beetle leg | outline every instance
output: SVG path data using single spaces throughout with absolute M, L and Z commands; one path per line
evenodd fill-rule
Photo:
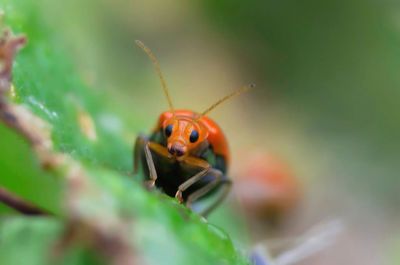
M 203 169 L 205 168 L 209 168 L 211 167 L 209 163 L 206 161 L 202 159 L 196 157 L 190 156 L 185 158 L 181 161 L 184 163 L 193 166 Z
M 175 195 L 175 198 L 177 198 L 181 204 L 183 202 L 183 198 L 182 193 L 192 185 L 201 179 L 209 172 L 210 168 L 206 168 L 204 169 L 190 178 L 179 186 L 177 191 Z
M 157 143 L 149 141 L 148 143 L 150 150 L 164 157 L 171 158 L 172 158 L 172 155 L 168 152 L 167 148 Z
M 139 135 L 136 139 L 133 152 L 133 174 L 135 175 L 138 173 L 139 169 L 139 165 L 141 154 L 142 149 L 144 149 L 144 147 L 148 141 L 148 140 L 145 136 L 141 135 Z
M 190 195 L 189 196 L 187 200 L 186 206 L 190 208 L 192 203 L 200 198 L 209 192 L 218 185 L 221 181 L 222 176 L 222 172 L 218 170 L 212 169 L 210 169 L 208 173 L 208 175 L 210 175 L 214 177 L 214 179 L 203 187 L 197 190 Z
M 179 186 L 175 196 L 181 203 L 183 202 L 183 198 L 182 193 L 192 185 L 204 177 L 210 171 L 211 167 L 208 162 L 205 161 L 201 159 L 193 157 L 188 157 L 181 161 L 187 164 L 201 168 L 202 170 L 187 180 Z
M 207 217 L 209 213 L 213 211 L 220 203 L 222 203 L 225 198 L 229 193 L 231 189 L 232 185 L 232 181 L 230 180 L 219 180 L 219 182 L 215 185 L 211 186 L 212 183 L 208 184 L 212 187 L 209 189 L 205 189 L 207 186 L 197 191 L 190 195 L 187 204 L 189 208 L 192 202 L 194 202 L 206 194 L 210 191 L 215 187 L 219 185 L 222 185 L 223 190 L 216 196 L 218 196 L 213 203 L 208 206 L 199 213 L 202 217 Z M 206 190 L 202 191 L 202 189 Z
M 153 188 L 157 179 L 157 174 L 153 159 L 149 146 L 150 142 L 146 142 L 145 146 L 144 147 L 145 156 L 149 171 L 149 176 L 150 180 L 146 181 L 145 184 L 148 189 L 149 189 Z
M 145 146 L 145 154 L 147 162 L 149 169 L 150 180 L 146 182 L 146 186 L 149 188 L 153 188 L 157 179 L 157 174 L 152 155 L 152 151 L 159 154 L 160 155 L 166 157 L 171 157 L 171 155 L 166 148 L 159 144 L 154 142 L 148 141 Z
M 140 162 L 141 151 L 144 150 L 146 162 L 149 170 L 149 176 L 150 180 L 146 181 L 145 184 L 148 189 L 153 188 L 155 184 L 155 182 L 157 178 L 157 174 L 154 163 L 150 148 L 149 147 L 150 143 L 146 137 L 141 135 L 139 136 L 138 136 L 136 140 L 133 154 L 134 158 L 133 164 L 134 166 L 134 174 L 137 174 L 139 169 L 139 160 Z
M 142 148 L 143 148 L 147 165 L 149 170 L 149 176 L 150 180 L 146 181 L 145 184 L 147 188 L 153 188 L 157 179 L 157 174 L 152 154 L 154 152 L 162 156 L 167 157 L 171 157 L 171 155 L 165 147 L 154 142 L 149 141 L 146 137 L 141 135 L 137 137 L 135 144 L 134 151 L 134 159 L 133 163 L 134 167 L 134 174 L 137 174 L 139 169 L 139 164 Z
M 145 145 L 145 150 L 144 148 L 146 160 L 149 168 L 149 170 L 150 180 L 146 182 L 146 186 L 149 188 L 153 188 L 157 179 L 157 174 L 152 154 L 154 152 L 161 156 L 167 157 L 169 158 L 173 157 L 171 155 L 165 147 L 157 143 L 149 141 L 147 141 Z
M 154 142 L 148 141 L 145 148 L 146 159 L 148 163 L 152 163 L 150 164 L 152 165 L 149 164 L 149 171 L 152 172 L 154 177 L 152 178 L 150 173 L 150 178 L 155 181 L 157 178 L 156 169 L 153 160 L 152 153 L 156 153 L 161 156 L 169 158 L 173 157 L 172 156 L 165 147 L 159 144 Z M 150 165 L 152 168 L 153 169 L 150 169 Z

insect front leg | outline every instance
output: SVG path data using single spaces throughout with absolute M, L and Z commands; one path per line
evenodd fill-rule
M 209 213 L 213 211 L 220 203 L 222 203 L 225 198 L 229 193 L 231 189 L 232 185 L 232 181 L 228 179 L 222 179 L 222 173 L 218 170 L 214 170 L 213 174 L 215 174 L 216 179 L 211 182 L 202 188 L 196 191 L 189 196 L 187 202 L 187 207 L 191 207 L 192 203 L 196 201 L 210 192 L 221 185 L 223 190 L 222 191 L 218 193 L 217 197 L 214 202 L 209 205 L 199 213 L 202 217 L 207 217 Z
M 138 174 L 139 170 L 139 165 L 141 158 L 141 153 L 148 141 L 147 137 L 143 136 L 144 135 L 139 135 L 136 139 L 133 151 L 133 173 L 134 175 Z
M 147 163 L 149 167 L 150 181 L 149 179 L 148 184 L 150 188 L 154 187 L 156 179 L 157 179 L 157 174 L 155 166 L 153 159 L 152 153 L 155 153 L 163 157 L 169 158 L 173 157 L 171 155 L 165 147 L 159 144 L 154 142 L 148 141 L 145 146 L 145 154 L 147 162 Z
M 179 186 L 175 196 L 182 204 L 183 200 L 183 192 L 186 190 L 195 183 L 202 179 L 205 175 L 206 176 L 209 171 L 211 167 L 209 163 L 204 160 L 194 157 L 186 157 L 182 162 L 186 164 L 200 168 L 201 170 L 200 172 L 191 177 Z
M 206 176 L 209 170 L 209 168 L 206 168 L 204 169 L 195 175 L 190 178 L 178 187 L 178 189 L 175 195 L 175 198 L 177 198 L 181 204 L 184 200 L 183 199 L 183 192 L 189 188 L 192 185 L 203 178 L 205 176 Z
M 152 155 L 150 148 L 150 147 L 152 143 L 144 136 L 138 136 L 135 143 L 134 152 L 134 174 L 137 174 L 139 169 L 139 164 L 141 157 L 141 152 L 143 151 L 145 155 L 146 163 L 148 167 L 150 180 L 145 181 L 145 186 L 149 189 L 154 187 L 155 186 L 155 182 L 157 179 L 157 174 Z
M 209 205 L 199 213 L 201 215 L 205 217 L 223 201 L 229 192 L 231 188 L 232 184 L 231 180 L 224 178 L 223 173 L 219 170 L 211 167 L 209 163 L 201 159 L 193 157 L 187 157 L 183 162 L 189 165 L 198 167 L 203 169 L 178 187 L 178 190 L 175 196 L 180 202 L 184 202 L 183 201 L 182 193 L 190 187 L 195 183 L 199 181 L 203 178 L 207 176 L 213 177 L 213 180 L 208 183 L 203 187 L 190 194 L 185 205 L 190 208 L 193 203 L 209 193 L 215 189 L 221 186 L 222 190 L 217 196 L 214 202 Z
M 150 142 L 147 142 L 144 147 L 144 150 L 145 156 L 149 171 L 149 176 L 150 180 L 146 181 L 145 184 L 148 189 L 150 189 L 154 187 L 155 186 L 155 182 L 157 179 L 157 174 L 152 154 L 149 147 Z

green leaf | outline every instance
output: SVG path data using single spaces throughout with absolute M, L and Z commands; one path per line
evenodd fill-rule
M 131 148 L 125 140 L 124 132 L 118 125 L 122 121 L 109 109 L 105 108 L 100 95 L 82 81 L 65 49 L 62 39 L 58 34 L 57 29 L 46 24 L 44 19 L 38 9 L 40 5 L 34 1 L 13 1 L 5 0 L 1 6 L 5 11 L 7 24 L 12 26 L 13 32 L 26 34 L 28 38 L 28 44 L 18 55 L 14 71 L 14 84 L 16 88 L 16 97 L 19 102 L 27 106 L 36 114 L 51 124 L 53 131 L 53 139 L 56 149 L 69 154 L 76 158 L 95 164 L 105 166 L 123 171 L 131 171 Z M 83 133 L 79 121 L 84 116 L 92 121 L 96 137 L 95 141 Z
M 49 264 L 48 259 L 52 253 L 48 251 L 55 243 L 62 229 L 62 224 L 55 220 L 35 218 L 14 218 L 3 220 L 0 227 L 0 240 L 1 244 L 0 251 L 0 255 L 2 264 L 40 265 Z
M 0 253 L 2 264 L 7 265 L 17 264 L 20 265 L 40 265 L 63 264 L 85 265 L 98 264 L 105 264 L 99 259 L 92 252 L 83 246 L 75 247 L 64 253 L 56 254 L 58 245 L 60 244 L 60 238 L 63 232 L 63 222 L 49 218 L 10 218 L 5 220 L 1 223 L 0 230 L 0 240 L 1 244 Z
M 28 144 L 21 136 L 16 134 L 4 125 L 0 123 L 0 145 L 2 149 L 0 153 L 0 185 L 43 208 L 54 213 L 60 213 L 60 206 L 61 190 L 62 186 L 60 181 L 50 174 L 42 171 L 39 166 L 37 160 L 32 153 Z

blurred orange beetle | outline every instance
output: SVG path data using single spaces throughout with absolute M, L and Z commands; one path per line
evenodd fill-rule
M 268 219 L 273 222 L 279 221 L 284 216 L 296 207 L 299 203 L 301 199 L 301 187 L 294 173 L 288 163 L 277 156 L 267 153 L 254 151 L 246 156 L 243 160 L 237 175 L 237 185 L 235 189 L 235 193 L 239 198 L 247 212 L 257 216 Z
M 137 45 L 145 51 L 152 61 L 161 81 L 162 87 L 167 98 L 170 110 L 162 113 L 159 118 L 156 126 L 150 136 L 139 136 L 136 141 L 134 149 L 134 172 L 138 173 L 140 165 L 144 172 L 147 187 L 151 188 L 155 186 L 171 197 L 175 197 L 181 202 L 190 207 L 197 201 L 219 191 L 217 196 L 212 203 L 199 212 L 205 217 L 220 203 L 229 192 L 232 182 L 226 175 L 229 159 L 228 143 L 220 127 L 211 119 L 205 116 L 212 110 L 223 102 L 243 92 L 253 85 L 245 86 L 221 99 L 201 113 L 188 110 L 176 110 L 173 106 L 166 83 L 161 72 L 158 61 L 151 51 L 140 41 L 136 41 Z

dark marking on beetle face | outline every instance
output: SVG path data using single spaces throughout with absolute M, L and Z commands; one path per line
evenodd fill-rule
M 180 157 L 184 155 L 186 150 L 185 146 L 182 144 L 178 142 L 174 142 L 168 149 L 169 153 L 172 155 L 177 155 L 175 156 Z
M 165 129 L 165 133 L 166 137 L 170 137 L 172 133 L 173 129 L 173 125 L 171 124 L 169 124 Z
M 199 134 L 197 130 L 193 130 L 190 135 L 190 139 L 189 139 L 191 143 L 195 143 L 198 139 L 199 138 Z

